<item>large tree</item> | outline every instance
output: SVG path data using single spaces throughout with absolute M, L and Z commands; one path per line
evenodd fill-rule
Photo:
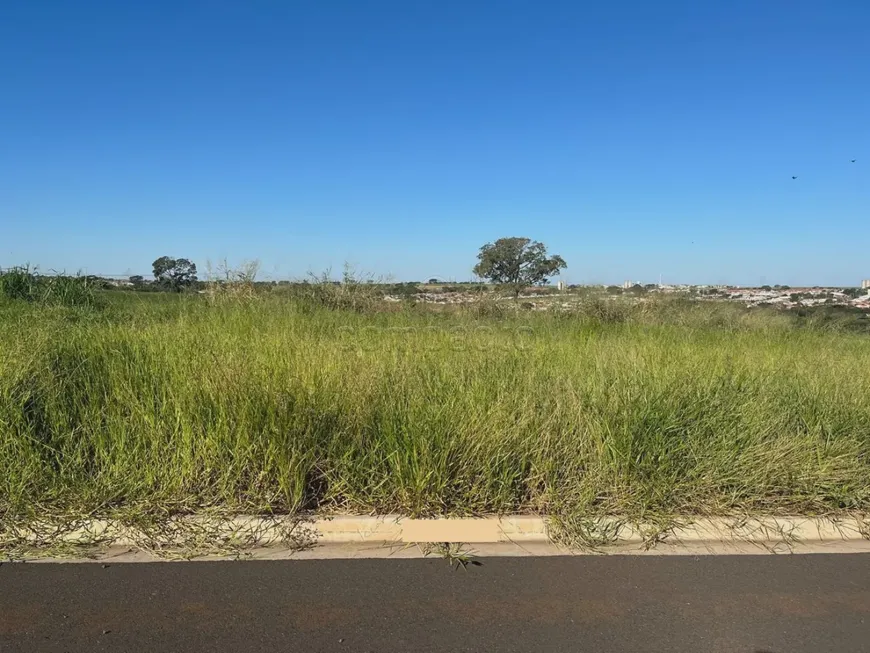
M 567 267 L 566 263 L 558 254 L 548 258 L 546 246 L 542 243 L 522 237 L 500 238 L 493 243 L 488 243 L 481 247 L 477 257 L 479 261 L 473 270 L 476 275 L 497 284 L 508 286 L 517 297 L 524 287 L 546 284 L 550 277 Z
M 179 291 L 191 286 L 197 281 L 197 270 L 196 265 L 187 259 L 183 258 L 176 259 L 166 256 L 162 256 L 154 261 L 152 265 L 153 269 L 153 274 L 156 282 L 172 290 Z

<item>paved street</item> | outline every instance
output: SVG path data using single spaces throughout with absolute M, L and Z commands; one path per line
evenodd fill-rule
M 728 556 L 724 557 L 611 557 L 491 558 L 472 568 L 452 570 L 444 560 L 339 560 L 115 564 L 5 564 L 0 567 L 0 652 L 149 651 L 219 652 L 290 651 L 382 652 L 517 651 L 800 653 L 870 651 L 870 555 Z

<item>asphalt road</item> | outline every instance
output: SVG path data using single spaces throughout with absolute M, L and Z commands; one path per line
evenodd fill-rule
M 452 570 L 444 560 L 339 560 L 118 564 L 10 564 L 0 565 L 0 651 L 68 651 L 291 652 L 520 651 L 798 653 L 870 651 L 870 554 L 793 556 L 485 558 L 481 566 Z

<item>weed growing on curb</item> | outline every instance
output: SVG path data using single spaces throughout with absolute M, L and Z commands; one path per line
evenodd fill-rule
M 427 545 L 424 545 L 423 552 L 425 556 L 433 555 L 441 558 L 447 561 L 451 567 L 457 569 L 461 567 L 465 570 L 469 564 L 473 566 L 482 566 L 481 562 L 474 559 L 474 551 L 465 548 L 465 543 L 458 543 L 445 542 Z

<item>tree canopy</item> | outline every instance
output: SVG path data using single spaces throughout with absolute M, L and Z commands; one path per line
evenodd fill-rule
M 177 291 L 180 291 L 193 285 L 197 280 L 197 269 L 195 264 L 185 258 L 181 258 L 177 259 L 166 256 L 162 256 L 154 261 L 152 265 L 153 273 L 156 282 Z
M 473 270 L 476 275 L 497 284 L 507 285 L 517 296 L 524 287 L 548 283 L 550 277 L 567 267 L 566 263 L 558 254 L 548 258 L 546 246 L 542 243 L 523 237 L 500 238 L 494 242 L 483 245 L 478 254 L 478 262 Z

